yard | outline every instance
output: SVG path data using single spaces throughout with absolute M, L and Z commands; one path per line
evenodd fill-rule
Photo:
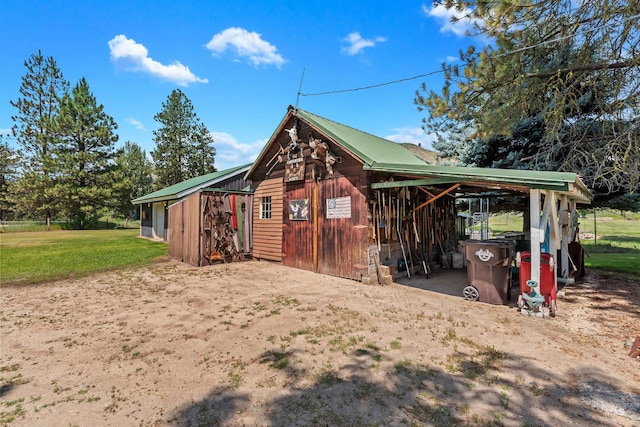
M 257 261 L 194 268 L 171 260 L 37 285 L 3 287 L 1 311 L 0 424 L 27 426 L 114 425 L 496 425 L 531 426 L 537 425 L 630 426 L 640 423 L 640 359 L 630 359 L 625 343 L 640 334 L 640 291 L 636 277 L 591 270 L 583 282 L 565 288 L 556 319 L 521 316 L 513 306 L 494 306 L 401 285 L 373 286 Z

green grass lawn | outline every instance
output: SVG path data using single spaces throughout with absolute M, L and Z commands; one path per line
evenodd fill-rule
M 602 269 L 617 272 L 631 273 L 640 276 L 640 213 L 627 213 L 623 215 L 616 211 L 605 210 L 596 212 L 594 223 L 594 215 L 592 210 L 580 218 L 580 231 L 596 235 L 597 239 L 580 239 L 585 251 L 585 267 Z M 491 215 L 488 225 L 494 234 L 506 231 L 521 231 L 523 221 L 522 214 L 504 214 L 500 215 Z
M 67 277 L 86 275 L 95 272 L 115 269 L 127 266 L 144 265 L 159 256 L 167 255 L 167 244 L 138 238 L 139 229 L 119 229 L 111 230 L 68 231 L 0 233 L 0 285 L 39 283 Z

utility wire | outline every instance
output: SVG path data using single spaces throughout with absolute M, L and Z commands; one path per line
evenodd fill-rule
M 436 74 L 443 73 L 445 70 L 438 70 L 434 71 L 412 77 L 405 78 L 401 79 L 378 84 L 363 87 L 348 89 L 335 90 L 323 92 L 305 94 L 307 93 L 298 93 L 302 96 L 317 96 L 331 94 L 364 90 L 390 85 L 429 76 Z
M 354 88 L 334 90 L 315 93 L 306 93 L 298 92 L 298 96 L 317 96 L 333 94 L 366 90 L 380 87 L 399 83 L 433 75 L 445 72 L 445 68 L 440 70 L 433 71 L 415 76 L 372 85 Z M 541 42 L 534 45 L 527 46 L 509 51 L 494 55 L 489 59 L 501 57 L 520 52 L 536 48 L 548 44 L 553 43 L 577 36 L 574 34 L 569 34 L 571 35 L 562 36 L 554 39 Z M 602 28 L 602 27 L 584 29 L 579 35 L 584 35 Z M 640 18 L 640 14 L 638 14 L 625 18 L 620 22 L 625 22 L 634 19 Z

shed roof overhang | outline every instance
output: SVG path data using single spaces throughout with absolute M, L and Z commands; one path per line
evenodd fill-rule
M 387 173 L 408 178 L 407 180 L 377 183 L 372 184 L 371 189 L 396 188 L 410 186 L 423 187 L 460 183 L 459 191 L 463 193 L 494 193 L 498 192 L 521 193 L 527 194 L 532 189 L 550 190 L 567 195 L 578 203 L 590 203 L 593 196 L 576 173 L 484 168 L 478 168 L 428 165 L 417 168 L 399 168 L 394 165 L 375 164 L 365 169 L 373 171 Z
M 231 177 L 241 175 L 248 171 L 252 164 L 246 164 L 224 170 L 193 178 L 187 180 L 159 190 L 132 200 L 133 204 L 149 203 L 165 201 L 170 201 L 180 199 L 201 189 L 209 187 L 221 182 Z

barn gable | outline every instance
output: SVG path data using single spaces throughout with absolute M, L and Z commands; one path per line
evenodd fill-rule
M 253 229 L 254 235 L 253 257 L 280 261 L 289 266 L 342 277 L 361 279 L 361 269 L 368 264 L 371 223 L 369 216 L 370 185 L 376 165 L 390 164 L 396 167 L 420 168 L 426 166 L 426 162 L 399 145 L 384 139 L 302 110 L 290 108 L 245 178 L 253 182 L 255 200 Z

